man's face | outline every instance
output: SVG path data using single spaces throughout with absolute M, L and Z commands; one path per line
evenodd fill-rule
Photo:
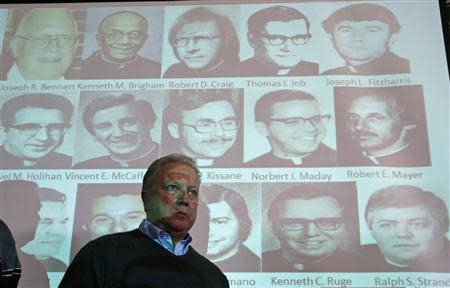
M 64 9 L 38 9 L 33 11 L 26 24 L 18 31 L 12 41 L 11 48 L 16 62 L 23 77 L 28 80 L 55 80 L 61 78 L 64 72 L 68 69 L 72 62 L 77 46 L 75 41 L 57 40 L 56 37 L 65 38 L 75 37 L 75 28 L 69 15 Z M 41 44 L 43 37 L 54 37 L 45 45 Z M 23 37 L 31 39 L 24 39 Z
M 421 258 L 432 255 L 433 249 L 439 250 L 444 237 L 444 232 L 439 227 L 438 223 L 425 208 L 418 206 L 399 208 L 392 207 L 376 209 L 369 213 L 372 220 L 372 228 L 371 232 L 373 237 L 376 241 L 380 250 L 386 258 L 398 264 L 407 265 L 413 263 Z
M 335 199 L 325 196 L 308 200 L 300 199 L 287 199 L 279 208 L 278 223 L 273 223 L 273 229 L 280 242 L 282 250 L 297 257 L 321 257 L 332 254 L 337 248 L 343 239 L 346 230 L 345 225 L 342 221 L 342 211 Z M 311 222 L 316 221 L 317 223 Z
M 333 32 L 334 45 L 337 50 L 344 59 L 352 64 L 359 64 L 371 62 L 384 54 L 391 44 L 391 35 L 389 25 L 383 22 L 374 20 L 375 21 L 343 21 L 336 25 Z
M 138 116 L 138 112 L 132 104 L 124 104 L 97 111 L 91 121 L 96 139 L 113 155 L 124 155 L 131 154 L 139 149 L 143 144 L 148 143 L 149 133 L 148 128 Z
M 372 96 L 364 96 L 359 98 L 358 98 L 351 103 L 346 113 L 346 127 L 351 133 L 353 140 L 363 149 L 369 152 L 376 152 L 392 145 L 399 139 L 403 128 L 401 122 L 399 113 L 394 107 L 385 101 L 376 98 Z
M 250 37 L 254 40 L 249 40 L 255 51 L 255 57 L 261 62 L 267 65 L 276 67 L 280 69 L 287 69 L 296 66 L 301 60 L 303 56 L 302 54 L 303 46 L 302 44 L 296 45 L 291 39 L 287 39 L 286 42 L 278 46 L 270 44 L 269 39 L 272 38 L 277 38 L 292 37 L 300 35 L 308 35 L 308 30 L 304 19 L 299 19 L 286 22 L 272 21 L 267 23 L 264 30 L 262 31 L 262 35 L 254 35 Z
M 210 212 L 210 228 L 207 255 L 214 258 L 226 254 L 226 253 L 239 245 L 239 222 L 237 216 L 226 201 L 217 202 L 211 203 L 207 205 Z
M 294 101 L 281 102 L 275 103 L 272 107 L 271 120 L 267 120 L 269 124 L 267 127 L 269 140 L 272 146 L 273 152 L 277 155 L 287 157 L 298 157 L 315 151 L 322 142 L 326 134 L 326 128 L 325 123 L 321 120 L 318 122 L 313 120 L 313 117 L 321 116 L 317 101 L 311 100 L 292 100 Z M 312 119 L 309 121 L 297 120 L 297 117 Z
M 200 182 L 198 176 L 190 166 L 180 163 L 168 163 L 160 168 L 152 187 L 146 187 L 147 191 L 146 207 L 147 219 L 160 228 L 170 234 L 175 233 L 187 233 L 195 222 L 197 211 Z
M 69 219 L 65 202 L 53 201 L 42 201 L 39 213 L 39 217 L 40 219 L 36 231 L 34 240 L 38 246 L 36 250 L 37 256 L 44 257 L 51 257 L 58 253 L 64 240 L 65 240 L 68 227 L 66 226 Z
M 123 194 L 116 196 L 104 196 L 96 198 L 92 201 L 89 227 L 90 235 L 92 240 L 104 235 L 113 233 L 130 231 L 138 227 L 140 223 L 145 217 L 144 207 L 143 206 L 142 201 L 139 195 Z
M 101 28 L 101 33 L 97 35 L 97 39 L 105 56 L 114 61 L 125 61 L 134 57 L 142 47 L 148 36 L 147 31 L 147 27 L 143 19 L 136 14 L 124 12 L 107 18 Z
M 222 42 L 218 28 L 215 22 L 209 21 L 207 22 L 194 22 L 186 24 L 179 30 L 176 36 L 176 40 L 180 43 L 185 42 L 182 46 L 179 45 L 175 48 L 177 52 L 179 60 L 185 64 L 190 69 L 205 69 L 218 63 L 216 62 Z
M 181 127 L 182 133 L 180 141 L 181 145 L 181 150 L 187 155 L 193 158 L 207 159 L 210 158 L 218 158 L 224 155 L 232 147 L 236 140 L 237 134 L 237 129 L 231 130 L 226 130 L 223 128 L 229 126 L 228 122 L 236 121 L 236 117 L 234 109 L 230 103 L 226 101 L 213 101 L 193 110 L 183 111 Z M 195 126 L 212 127 L 210 132 L 206 133 L 198 133 L 195 128 L 191 126 Z
M 25 107 L 20 109 L 16 112 L 12 126 L 7 129 L 5 137 L 5 149 L 11 154 L 21 159 L 30 160 L 37 160 L 45 156 L 59 147 L 63 143 L 65 129 L 59 129 L 66 126 L 63 114 L 60 110 L 54 109 L 48 109 L 36 107 Z M 42 126 L 36 131 L 32 132 L 30 128 L 28 128 L 34 126 Z

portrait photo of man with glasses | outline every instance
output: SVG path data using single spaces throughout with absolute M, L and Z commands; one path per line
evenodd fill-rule
M 262 271 L 268 272 L 356 272 L 361 259 L 358 253 L 359 237 L 359 232 L 356 195 L 356 186 L 352 183 L 316 183 L 291 185 L 287 188 L 278 184 L 263 184 L 263 192 L 263 206 L 268 207 L 266 216 L 270 223 L 269 227 L 262 227 L 266 234 L 263 240 Z M 277 194 L 271 201 L 267 197 Z M 275 190 L 283 191 L 279 193 Z M 268 241 L 271 237 L 273 241 Z
M 335 87 L 336 119 L 338 158 L 338 164 L 345 166 L 389 166 L 398 167 L 429 166 L 431 163 L 422 86 L 414 85 L 410 86 L 399 86 L 376 88 L 350 87 Z
M 19 20 L 21 13 L 20 9 L 10 10 L 15 14 L 13 18 L 17 24 L 12 26 L 12 36 L 9 43 L 10 53 L 13 60 L 3 59 L 2 70 L 7 75 L 2 75 L 2 79 L 15 81 L 34 80 L 63 80 L 66 78 L 73 78 L 74 74 L 69 72 L 71 66 L 76 53 L 79 41 L 78 28 L 77 23 L 70 9 L 58 8 L 34 8 L 25 12 Z M 6 63 L 12 66 L 5 68 Z
M 266 137 L 270 147 L 270 151 L 246 163 L 246 166 L 255 167 L 323 167 L 336 166 L 336 151 L 323 143 L 327 133 L 327 129 L 331 115 L 322 113 L 318 100 L 311 94 L 307 92 L 298 90 L 276 90 L 265 94 L 257 100 L 254 109 L 254 117 L 255 128 L 259 135 Z M 251 143 L 246 141 L 246 145 L 255 145 L 253 141 Z
M 240 68 L 241 76 L 295 76 L 318 75 L 320 66 L 316 63 L 305 61 L 304 49 L 312 37 L 310 33 L 310 23 L 307 17 L 295 8 L 284 6 L 271 6 L 258 11 L 249 17 L 247 23 L 248 31 L 247 35 L 248 41 L 254 52 L 254 56 L 242 62 Z
M 81 79 L 123 79 L 160 78 L 160 63 L 140 55 L 139 52 L 144 52 L 147 56 L 149 51 L 144 51 L 143 46 L 148 41 L 155 44 L 154 48 L 159 47 L 158 55 L 151 55 L 153 59 L 160 61 L 160 45 L 156 44 L 161 42 L 161 36 L 160 31 L 156 32 L 155 29 L 160 28 L 162 16 L 156 16 L 157 14 L 162 15 L 162 10 L 159 8 L 144 8 L 140 14 L 133 10 L 119 9 L 106 9 L 110 14 L 103 18 L 98 25 L 96 33 L 89 30 L 94 29 L 93 24 L 98 23 L 99 16 L 103 16 L 103 8 L 93 8 L 88 10 L 88 35 L 92 35 L 89 40 L 94 41 L 93 33 L 95 33 L 95 41 L 98 45 L 93 53 L 81 62 Z M 92 50 L 93 43 L 86 43 L 85 50 Z M 153 17 L 147 20 L 146 13 Z
M 170 102 L 164 112 L 162 154 L 173 153 L 182 153 L 196 160 L 198 166 L 203 167 L 235 167 L 241 163 L 242 159 L 241 128 L 241 114 L 238 107 L 242 107 L 241 100 L 240 90 L 215 89 L 199 90 L 185 89 L 187 90 L 174 90 L 170 98 Z
M 152 132 L 160 130 L 160 126 L 155 125 L 158 117 L 150 101 L 156 106 L 160 95 L 150 95 L 146 93 L 136 95 L 125 92 L 96 92 L 82 92 L 80 106 L 84 106 L 81 119 L 84 127 L 83 131 L 78 131 L 80 136 L 82 132 L 88 137 L 78 137 L 76 150 L 75 169 L 128 168 L 134 169 L 139 168 L 144 168 L 151 162 L 158 158 L 160 152 L 159 145 L 152 137 Z
M 236 69 L 239 63 L 239 40 L 232 22 L 226 15 L 220 14 L 214 10 L 204 7 L 197 7 L 182 13 L 170 28 L 169 37 L 169 41 L 175 56 L 179 62 L 172 65 L 165 71 L 164 78 L 218 77 L 223 77 L 238 76 L 238 69 Z
M 1 160 L 1 169 L 62 169 L 71 167 L 71 157 L 61 153 L 55 152 L 63 143 L 66 132 L 71 126 L 71 121 L 74 108 L 72 102 L 62 96 L 51 94 L 25 94 L 10 99 L 3 104 L 1 110 L 1 119 L 3 139 L 3 145 L 0 149 Z

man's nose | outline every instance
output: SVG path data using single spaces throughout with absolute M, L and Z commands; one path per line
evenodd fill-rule
M 59 44 L 57 38 L 58 37 L 53 37 L 48 40 L 49 41 L 46 47 L 46 49 L 51 51 L 55 51 L 59 50 L 60 46 L 59 48 Z
M 408 224 L 399 224 L 397 228 L 397 234 L 396 232 L 397 237 L 402 238 L 412 238 L 413 234 Z
M 293 44 L 292 41 L 292 39 L 287 39 L 285 43 L 283 43 L 281 49 L 284 51 L 290 51 Z
M 317 227 L 313 222 L 308 222 L 304 228 L 303 233 L 304 234 L 311 237 L 312 236 L 318 235 L 320 231 Z
M 125 34 L 120 38 L 118 42 L 122 44 L 129 44 L 131 41 L 127 33 L 123 33 Z
M 353 30 L 352 35 L 352 39 L 355 41 L 361 41 L 363 40 L 365 36 L 365 32 L 358 30 Z
M 355 121 L 355 130 L 360 131 L 360 130 L 364 130 L 366 127 L 366 119 L 362 118 L 359 118 L 359 119 Z
M 115 137 L 121 137 L 124 133 L 124 129 L 122 128 L 118 125 L 112 125 L 111 130 L 111 135 Z
M 187 44 L 186 45 L 186 49 L 189 53 L 193 53 L 197 51 L 198 50 L 198 46 L 196 40 L 192 39 L 189 39 Z
M 127 228 L 128 228 L 126 224 L 119 220 L 115 220 L 113 224 L 110 226 L 112 226 L 110 230 L 112 232 L 110 233 L 124 232 L 128 230 Z
M 50 136 L 48 127 L 41 127 L 39 131 L 33 136 L 34 138 L 39 140 L 42 141 L 46 141 L 50 139 Z

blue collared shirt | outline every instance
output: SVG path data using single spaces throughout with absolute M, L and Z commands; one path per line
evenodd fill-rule
M 186 238 L 177 243 L 177 245 L 173 248 L 172 239 L 169 234 L 153 224 L 148 220 L 144 219 L 139 226 L 139 230 L 152 239 L 157 243 L 167 250 L 174 254 L 178 256 L 185 255 L 188 251 L 190 244 L 192 241 L 192 237 L 188 234 Z

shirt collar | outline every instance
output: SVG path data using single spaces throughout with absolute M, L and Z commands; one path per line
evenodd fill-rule
M 27 81 L 22 75 L 17 65 L 17 63 L 14 63 L 10 69 L 7 74 L 7 80 L 18 81 Z M 64 76 L 62 75 L 58 80 L 65 80 Z
M 143 219 L 138 229 L 142 232 L 161 246 L 170 252 L 178 256 L 185 255 L 188 251 L 189 248 L 192 241 L 192 237 L 188 234 L 186 238 L 177 243 L 176 247 L 173 247 L 171 236 L 169 234 L 153 224 L 147 219 Z

